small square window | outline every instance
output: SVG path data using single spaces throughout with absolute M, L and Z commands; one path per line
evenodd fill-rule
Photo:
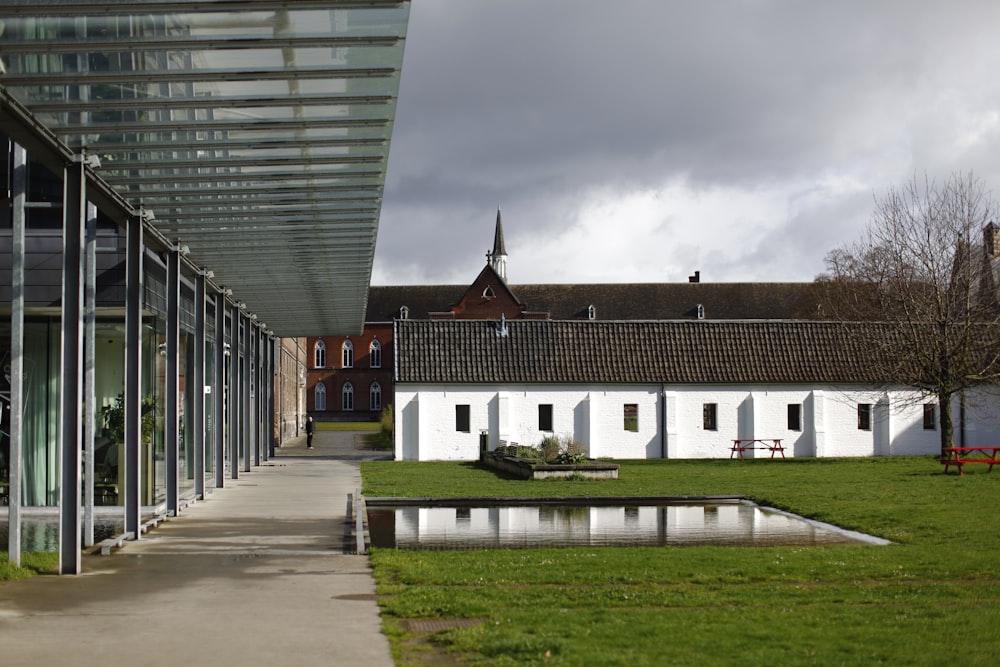
M 455 405 L 456 425 L 456 431 L 461 432 L 470 432 L 470 406 L 466 404 L 464 405 Z
M 787 409 L 787 429 L 793 431 L 802 431 L 801 404 L 788 404 Z
M 552 404 L 540 404 L 538 407 L 538 431 L 553 431 Z
M 715 431 L 718 429 L 717 418 L 717 404 L 713 403 L 703 404 L 703 428 L 706 430 Z
M 624 430 L 632 432 L 638 432 L 638 404 L 625 404 L 623 412 L 624 418 Z
M 934 404 L 923 404 L 923 430 L 936 430 L 936 413 Z
M 872 430 L 871 420 L 872 414 L 872 404 L 858 404 L 858 414 L 857 429 L 868 431 Z

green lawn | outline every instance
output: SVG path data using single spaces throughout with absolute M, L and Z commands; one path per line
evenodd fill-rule
M 58 554 L 49 552 L 37 553 L 22 553 L 21 558 L 21 566 L 14 566 L 9 561 L 9 552 L 0 550 L 0 581 L 17 581 L 32 576 L 38 573 L 55 573 L 58 569 Z
M 375 421 L 355 422 L 333 422 L 315 421 L 317 431 L 375 431 L 379 430 L 380 426 L 379 422 Z
M 397 666 L 447 664 L 472 665 L 995 665 L 1000 646 L 1000 477 L 970 465 L 964 477 L 941 474 L 942 466 L 931 456 L 863 459 L 721 460 L 623 462 L 618 481 L 516 481 L 465 463 L 363 462 L 364 493 L 369 496 L 542 496 L 740 494 L 764 504 L 894 540 L 892 546 L 583 548 L 513 551 L 425 552 L 375 550 L 372 555 L 386 632 L 390 636 Z M 477 619 L 479 624 L 428 634 L 410 631 L 416 619 Z

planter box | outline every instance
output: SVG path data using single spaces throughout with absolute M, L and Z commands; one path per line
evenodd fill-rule
M 482 462 L 486 465 L 510 474 L 522 479 L 554 479 L 580 477 L 591 479 L 618 479 L 619 464 L 590 461 L 585 463 L 573 464 L 553 464 L 541 463 L 510 456 L 500 456 L 490 452 L 485 452 L 482 457 Z

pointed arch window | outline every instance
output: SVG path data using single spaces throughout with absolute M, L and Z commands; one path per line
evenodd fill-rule
M 596 319 L 596 308 L 593 304 L 588 307 L 588 320 L 592 320 Z
M 314 346 L 314 368 L 325 368 L 326 364 L 326 347 L 324 341 L 318 340 Z
M 409 308 L 404 305 L 400 307 L 399 315 L 399 319 L 404 320 L 408 319 L 409 312 Z
M 346 382 L 343 386 L 342 391 L 342 411 L 354 411 L 354 391 L 353 386 L 350 382 Z
M 370 368 L 381 368 L 381 345 L 377 339 L 373 339 L 370 344 L 369 354 L 370 364 Z
M 314 406 L 316 411 L 327 411 L 327 400 L 326 402 L 327 394 L 325 384 L 322 382 L 318 382 L 314 389 Z
M 373 382 L 370 388 L 370 411 L 377 411 L 381 410 L 381 388 L 379 382 Z
M 342 346 L 342 368 L 354 368 L 354 348 L 353 344 L 350 340 L 346 340 Z

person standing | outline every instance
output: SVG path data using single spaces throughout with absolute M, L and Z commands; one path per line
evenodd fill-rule
M 313 447 L 312 442 L 315 429 L 315 424 L 311 415 L 307 417 L 305 426 L 305 430 L 307 438 L 307 448 L 312 449 Z

